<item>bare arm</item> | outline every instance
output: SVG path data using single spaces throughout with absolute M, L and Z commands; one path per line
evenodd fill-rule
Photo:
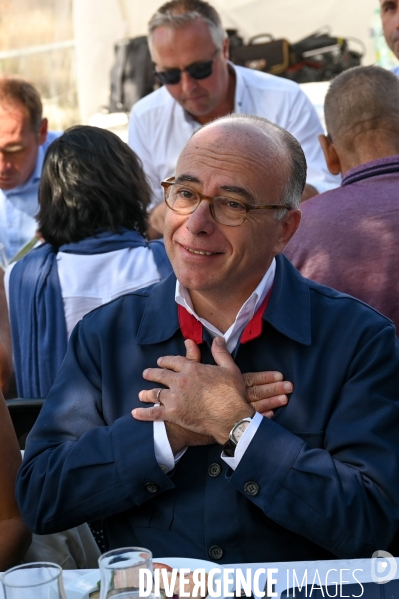
M 2 394 L 0 393 L 0 571 L 5 570 L 17 564 L 23 557 L 29 547 L 31 540 L 31 536 L 23 521 L 19 511 L 15 497 L 15 482 L 17 471 L 21 462 L 21 455 L 9 413 Z
M 0 387 L 2 392 L 6 394 L 9 386 L 12 369 L 12 350 L 11 335 L 8 312 L 4 283 L 4 273 L 0 268 Z

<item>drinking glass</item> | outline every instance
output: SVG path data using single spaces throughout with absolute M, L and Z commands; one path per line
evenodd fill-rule
M 148 549 L 136 547 L 129 547 L 112 550 L 102 555 L 99 559 L 99 565 L 101 578 L 100 599 L 107 599 L 111 598 L 118 599 L 140 599 L 139 586 L 139 573 L 142 568 L 149 570 L 151 574 L 151 578 L 150 582 L 152 587 L 153 581 L 152 576 L 153 572 L 152 561 L 152 554 Z M 151 593 L 148 599 L 153 599 L 153 594 Z
M 1 577 L 5 599 L 66 599 L 63 583 L 62 574 L 62 569 L 59 565 L 48 562 L 37 562 L 19 565 L 6 571 Z

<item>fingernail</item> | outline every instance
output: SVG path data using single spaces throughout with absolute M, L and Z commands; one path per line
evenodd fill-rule
M 287 402 L 287 397 L 284 395 L 280 395 L 279 397 L 278 395 L 278 400 L 279 400 L 281 404 L 286 404 Z
M 278 372 L 275 372 L 274 375 L 274 380 L 276 381 L 280 381 L 284 378 L 283 377 L 282 373 Z
M 293 384 L 288 382 L 284 384 L 284 390 L 287 392 L 292 392 L 293 388 Z
M 220 337 L 216 337 L 215 339 L 215 343 L 219 346 L 221 346 L 221 347 L 225 345 L 225 343 L 224 339 Z
M 143 376 L 146 376 L 147 372 L 148 374 L 148 369 L 145 369 L 143 372 Z

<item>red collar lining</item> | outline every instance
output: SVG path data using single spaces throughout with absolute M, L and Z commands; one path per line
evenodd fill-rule
M 182 306 L 178 303 L 178 317 L 181 331 L 184 338 L 193 340 L 198 345 L 203 343 L 203 324 L 199 321 Z M 249 323 L 245 327 L 241 336 L 240 343 L 243 344 L 248 342 L 260 336 L 262 332 L 263 316 L 268 304 L 272 289 L 271 288 L 260 306 Z

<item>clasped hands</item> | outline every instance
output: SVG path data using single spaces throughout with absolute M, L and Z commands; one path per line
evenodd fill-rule
M 215 337 L 211 349 L 216 365 L 200 364 L 200 348 L 191 340 L 185 340 L 186 356 L 165 356 L 157 360 L 158 368 L 147 368 L 143 374 L 144 379 L 163 385 L 159 399 L 160 405 L 147 408 L 137 408 L 132 411 L 133 418 L 144 421 L 164 421 L 170 444 L 174 453 L 187 446 L 218 443 L 223 445 L 228 439 L 230 430 L 235 423 L 241 419 L 252 415 L 256 411 L 269 418 L 273 416 L 273 410 L 287 403 L 287 394 L 293 391 L 293 384 L 284 380 L 281 373 L 273 371 L 242 374 L 227 350 L 224 340 L 220 337 Z M 145 403 L 156 403 L 159 387 L 151 390 L 144 390 L 139 393 L 139 400 Z

